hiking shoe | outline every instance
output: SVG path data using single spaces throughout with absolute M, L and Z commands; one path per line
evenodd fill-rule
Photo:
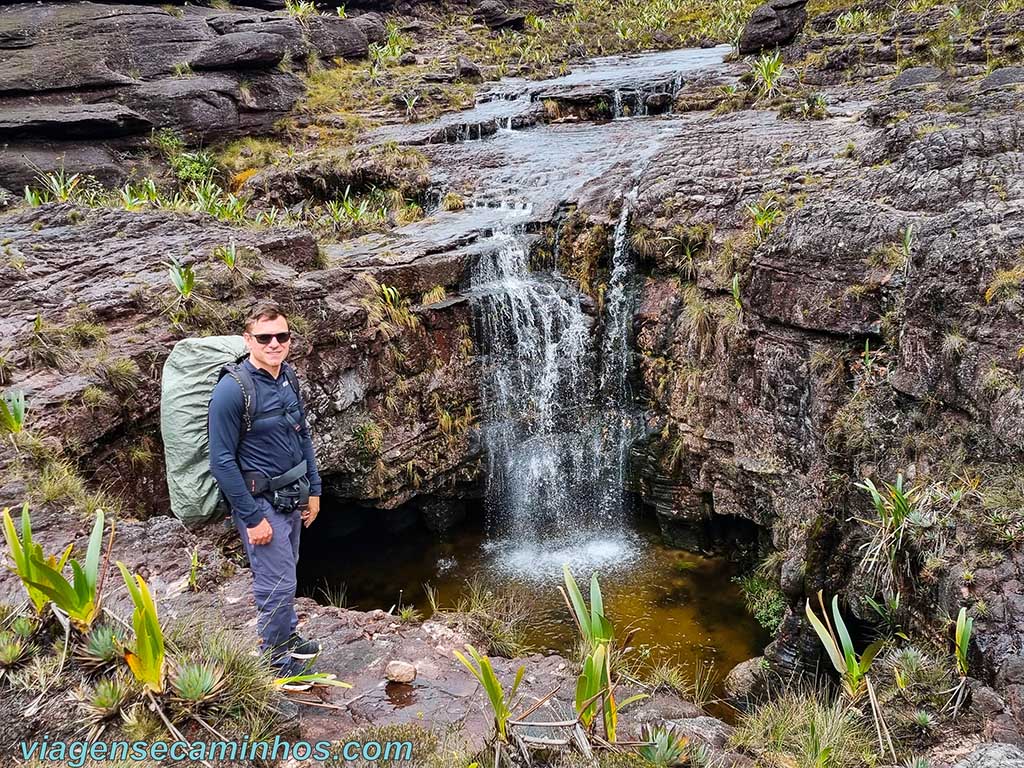
M 273 663 L 276 674 L 281 678 L 288 678 L 302 675 L 310 673 L 309 664 L 293 658 L 289 656 L 285 656 Z M 280 685 L 281 691 L 301 691 L 308 690 L 312 687 L 312 683 L 306 682 L 295 681 L 293 682 L 287 682 Z
M 321 653 L 321 647 L 319 642 L 302 638 L 297 633 L 293 633 L 289 638 L 286 646 L 289 654 L 293 659 L 306 660 L 315 658 Z

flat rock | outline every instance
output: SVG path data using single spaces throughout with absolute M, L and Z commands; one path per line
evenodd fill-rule
M 979 86 L 979 91 L 986 91 L 1015 86 L 1024 83 L 1024 67 L 1018 66 L 1004 67 L 995 70 L 984 79 Z
M 761 691 L 764 685 L 762 668 L 763 662 L 763 657 L 756 657 L 740 663 L 729 672 L 724 683 L 725 692 L 732 698 L 742 700 L 756 697 Z
M 0 111 L 0 137 L 13 138 L 85 138 L 94 139 L 142 133 L 149 131 L 152 126 L 151 122 L 128 107 L 113 103 L 90 104 L 32 105 L 14 107 Z
M 678 719 L 667 722 L 680 734 L 684 736 L 692 742 L 704 743 L 716 750 L 724 749 L 728 745 L 729 739 L 734 729 L 723 721 L 707 716 L 698 716 L 698 717 Z
M 937 67 L 927 66 L 913 67 L 905 70 L 895 77 L 889 86 L 891 91 L 896 91 L 905 90 L 940 81 L 944 76 L 943 71 Z
M 480 67 L 475 63 L 464 56 L 458 56 L 456 62 L 456 77 L 466 82 L 481 82 L 483 78 Z
M 286 51 L 286 41 L 282 36 L 263 32 L 235 32 L 222 35 L 204 47 L 190 59 L 190 67 L 195 70 L 204 70 L 266 68 L 273 66 L 281 61 Z
M 953 768 L 1024 768 L 1024 752 L 1020 747 L 1008 744 L 994 743 L 980 744 L 969 756 L 956 764 Z
M 387 36 L 386 24 L 382 15 L 375 12 L 368 12 L 354 18 L 353 21 L 363 32 L 369 43 L 379 43 L 384 41 Z

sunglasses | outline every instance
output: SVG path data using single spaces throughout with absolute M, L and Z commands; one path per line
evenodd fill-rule
M 260 345 L 266 345 L 270 343 L 272 339 L 276 339 L 280 344 L 284 344 L 290 341 L 291 337 L 290 331 L 284 331 L 284 332 L 260 334 L 250 334 Z

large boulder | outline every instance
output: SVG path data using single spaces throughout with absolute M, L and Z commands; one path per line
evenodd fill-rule
M 483 0 L 473 13 L 474 20 L 492 29 L 509 29 L 522 30 L 525 26 L 526 17 L 524 13 L 512 11 L 503 3 L 498 0 Z
M 739 53 L 744 54 L 757 53 L 765 49 L 786 44 L 793 40 L 803 27 L 807 19 L 806 0 L 768 0 L 770 1 L 756 8 L 742 33 L 739 43 Z

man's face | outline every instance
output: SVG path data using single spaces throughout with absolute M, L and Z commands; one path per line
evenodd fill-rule
M 251 359 L 258 367 L 273 368 L 280 366 L 287 356 L 290 348 L 290 339 L 282 343 L 273 335 L 289 331 L 286 319 L 280 316 L 272 320 L 261 319 L 252 324 L 251 329 L 242 335 L 250 352 Z M 266 339 L 266 343 L 261 343 L 262 339 Z

